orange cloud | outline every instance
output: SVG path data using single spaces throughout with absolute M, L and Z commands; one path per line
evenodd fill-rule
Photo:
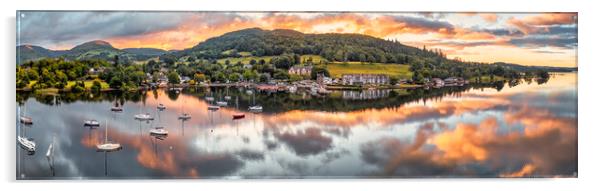
M 544 31 L 548 29 L 546 28 L 553 25 L 570 24 L 576 24 L 577 20 L 576 14 L 572 13 L 544 13 L 546 14 L 541 14 L 527 17 L 520 19 L 513 17 L 507 20 L 507 24 L 515 27 L 522 32 L 526 34 L 544 30 Z
M 523 177 L 531 175 L 535 170 L 536 169 L 535 165 L 531 164 L 526 164 L 518 171 L 509 173 L 505 173 L 500 176 L 503 177 Z

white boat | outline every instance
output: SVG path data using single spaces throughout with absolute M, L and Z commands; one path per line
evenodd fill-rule
M 135 119 L 140 120 L 154 120 L 154 118 L 148 113 L 143 113 L 139 114 L 136 114 L 134 117 Z
M 85 120 L 84 122 L 84 126 L 92 127 L 96 127 L 100 125 L 100 123 L 96 120 Z
M 105 140 L 103 144 L 98 144 L 96 145 L 97 149 L 97 151 L 108 152 L 119 150 L 122 148 L 120 144 L 118 143 L 112 143 L 108 141 L 108 123 L 104 123 L 106 124 L 105 129 Z
M 188 113 L 184 113 L 178 117 L 180 120 L 186 120 L 191 119 L 191 117 Z
M 250 106 L 249 109 L 251 112 L 256 113 L 262 112 L 263 108 L 261 105 L 256 105 L 255 102 L 255 94 L 253 94 L 253 105 L 255 106 Z
M 36 148 L 36 144 L 33 139 L 20 136 L 18 136 L 17 139 L 21 147 L 28 151 L 29 152 L 35 152 Z
M 252 112 L 261 112 L 263 109 L 263 107 L 258 105 L 254 106 L 249 107 L 249 110 Z
M 164 104 L 159 104 L 157 107 L 157 109 L 162 110 L 166 109 L 166 106 L 162 105 Z
M 221 108 L 218 106 L 214 105 L 210 105 L 209 107 L 208 105 L 208 110 L 215 111 L 219 110 Z
M 231 100 L 231 96 L 225 96 L 224 99 L 227 100 Z
M 221 107 L 224 107 L 228 105 L 228 103 L 224 101 L 217 101 L 216 104 Z
M 29 125 L 33 124 L 33 121 L 31 117 L 23 116 L 20 117 L 20 122 L 24 124 Z
M 214 99 L 213 97 L 205 97 L 205 100 L 210 101 L 210 102 L 215 100 Z
M 168 131 L 166 130 L 162 127 L 157 127 L 155 128 L 150 130 L 150 134 L 153 135 L 157 135 L 164 136 L 168 135 Z
M 253 94 L 253 91 L 251 90 L 246 90 L 246 94 L 251 95 Z

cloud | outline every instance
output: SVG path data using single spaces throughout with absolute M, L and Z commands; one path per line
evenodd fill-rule
M 275 134 L 274 136 L 289 146 L 296 154 L 301 156 L 314 155 L 325 151 L 331 148 L 332 138 L 323 136 L 319 128 L 308 128 L 303 131 L 299 131 L 295 133 L 289 133 Z
M 513 17 L 507 20 L 507 24 L 511 26 L 515 27 L 522 32 L 527 34 L 543 30 L 547 30 L 548 27 L 559 25 L 573 25 L 577 23 L 577 17 L 575 13 L 543 13 L 545 14 L 540 14 L 526 17 L 521 19 Z

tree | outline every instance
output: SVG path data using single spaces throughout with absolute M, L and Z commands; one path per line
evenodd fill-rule
M 193 78 L 196 82 L 205 82 L 206 80 L 206 76 L 202 73 L 196 73 Z
M 255 71 L 251 70 L 245 70 L 243 73 L 243 78 L 248 81 L 253 80 L 255 80 L 257 77 L 257 73 Z
M 101 82 L 98 80 L 94 80 L 91 88 L 91 91 L 97 93 L 101 91 L 102 87 Z
M 142 71 L 137 71 L 133 73 L 132 73 L 130 77 L 131 81 L 135 83 L 137 85 L 143 84 L 142 83 L 146 77 L 145 73 Z
M 236 82 L 240 81 L 241 77 L 242 76 L 238 73 L 233 73 L 231 74 L 230 74 L 228 78 L 230 82 Z
M 317 67 L 313 67 L 311 73 L 311 78 L 312 80 L 316 80 L 317 76 L 317 74 L 322 74 L 326 77 L 330 77 L 329 71 L 325 68 L 327 67 L 319 66 L 315 66 Z
M 260 82 L 264 83 L 268 82 L 270 77 L 269 74 L 264 73 L 260 75 L 259 80 Z
M 116 75 L 111 78 L 109 82 L 109 86 L 114 89 L 121 89 L 123 86 L 123 79 L 119 76 Z
M 289 79 L 289 75 L 287 71 L 278 69 L 274 74 L 274 79 L 284 80 L 288 80 Z
M 168 82 L 173 85 L 174 84 L 179 84 L 180 82 L 180 78 L 177 72 L 173 71 L 172 71 L 168 74 L 167 79 L 168 77 Z

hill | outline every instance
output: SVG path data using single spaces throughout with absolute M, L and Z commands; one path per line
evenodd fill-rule
M 71 60 L 83 60 L 98 59 L 102 60 L 113 61 L 116 56 L 122 61 L 127 61 L 146 60 L 150 58 L 160 56 L 168 51 L 152 48 L 134 48 L 118 49 L 114 47 L 108 42 L 99 40 L 94 40 L 76 46 L 69 50 L 51 50 L 39 46 L 27 45 L 23 45 L 17 46 L 18 60 L 18 64 L 31 60 L 38 60 L 44 58 L 53 58 L 62 57 Z
M 427 58 L 432 58 L 442 56 L 441 52 L 420 49 L 413 47 L 404 45 L 395 41 L 390 41 L 370 36 L 358 34 L 341 34 L 337 33 L 321 34 L 307 34 L 292 30 L 279 29 L 275 30 L 264 30 L 257 28 L 251 28 L 230 32 L 218 37 L 211 38 L 191 48 L 175 53 L 176 57 L 182 57 L 187 56 L 199 59 L 218 59 L 230 57 L 243 57 L 242 53 L 250 53 L 250 55 L 258 57 L 267 56 L 276 56 L 286 54 L 309 55 L 319 55 L 330 61 L 338 61 L 342 62 L 349 61 L 381 63 L 408 63 L 412 61 L 423 61 Z

